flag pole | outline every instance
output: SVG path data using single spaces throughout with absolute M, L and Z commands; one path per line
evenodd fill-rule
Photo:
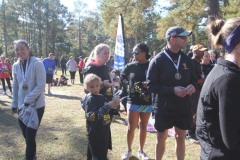
M 126 49 L 125 36 L 124 22 L 124 19 L 122 15 L 123 14 L 120 14 L 122 23 L 122 27 L 121 25 L 122 29 L 123 34 L 122 32 L 123 36 L 124 50 L 124 56 L 126 59 Z

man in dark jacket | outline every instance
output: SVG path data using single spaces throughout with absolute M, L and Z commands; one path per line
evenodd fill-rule
M 190 140 L 196 141 L 195 133 L 196 125 L 196 113 L 197 109 L 198 101 L 200 94 L 201 89 L 204 82 L 203 71 L 202 73 L 201 63 L 204 53 L 204 52 L 209 50 L 202 45 L 198 44 L 194 46 L 192 51 L 193 53 L 192 62 L 194 70 L 195 76 L 196 74 L 197 81 L 196 90 L 194 94 L 193 93 L 190 100 L 191 104 L 191 110 L 193 118 L 193 121 L 191 129 L 188 132 L 188 136 L 186 137 Z
M 168 134 L 168 129 L 175 127 L 176 137 L 176 152 L 178 160 L 183 160 L 185 156 L 185 141 L 186 131 L 191 127 L 192 121 L 190 101 L 190 95 L 195 92 L 196 77 L 193 71 L 192 63 L 190 58 L 181 51 L 187 44 L 187 38 L 191 33 L 191 31 L 186 31 L 182 28 L 177 26 L 169 28 L 166 34 L 167 44 L 166 48 L 159 54 L 151 60 L 147 76 L 148 85 L 150 92 L 156 94 L 154 101 L 155 125 L 156 130 L 158 135 L 156 147 L 156 160 L 161 160 L 165 150 L 165 145 Z

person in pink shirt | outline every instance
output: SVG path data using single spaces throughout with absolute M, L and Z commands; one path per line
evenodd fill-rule
M 79 60 L 79 64 L 78 65 L 79 69 L 80 83 L 81 84 L 83 84 L 83 71 L 82 73 L 84 66 L 84 61 L 81 55 L 79 58 L 78 56 Z
M 2 84 L 5 95 L 7 94 L 6 91 L 5 80 L 6 80 L 8 87 L 11 93 L 12 93 L 12 90 L 10 80 L 10 76 L 11 66 L 10 64 L 5 62 L 5 57 L 3 56 L 1 56 L 0 69 L 0 77 Z

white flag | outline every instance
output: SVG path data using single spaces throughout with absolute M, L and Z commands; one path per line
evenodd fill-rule
M 119 19 L 117 31 L 116 42 L 115 46 L 114 61 L 114 69 L 122 71 L 125 65 L 125 56 L 124 41 L 123 36 L 122 19 L 121 15 L 119 15 Z

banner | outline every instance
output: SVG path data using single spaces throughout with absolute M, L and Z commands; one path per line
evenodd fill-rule
M 122 18 L 122 17 L 123 16 L 119 15 L 119 19 L 117 31 L 116 42 L 115 46 L 114 61 L 114 68 L 115 70 L 119 70 L 122 71 L 125 65 L 125 57 L 124 40 L 123 25 Z

